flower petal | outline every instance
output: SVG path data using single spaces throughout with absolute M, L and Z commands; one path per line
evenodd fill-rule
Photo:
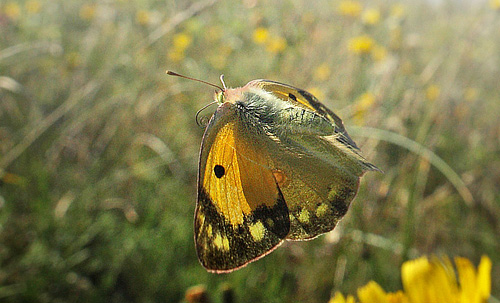
M 373 281 L 372 281 L 363 287 L 358 289 L 357 294 L 359 299 L 361 303 L 389 303 L 386 292 L 382 289 L 380 285 Z

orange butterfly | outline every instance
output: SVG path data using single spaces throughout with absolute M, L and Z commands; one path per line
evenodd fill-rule
M 310 239 L 332 230 L 345 214 L 359 187 L 359 179 L 365 171 L 380 170 L 362 157 L 359 149 L 347 133 L 340 118 L 324 106 L 310 93 L 292 86 L 268 80 L 254 80 L 240 88 L 230 89 L 205 82 L 196 80 L 220 88 L 215 97 L 219 105 L 206 128 L 201 147 L 198 180 L 198 198 L 195 215 L 195 242 L 199 260 L 207 270 L 215 272 L 229 272 L 239 268 L 268 254 L 285 240 L 301 240 Z M 195 80 L 172 72 L 167 70 L 168 74 Z

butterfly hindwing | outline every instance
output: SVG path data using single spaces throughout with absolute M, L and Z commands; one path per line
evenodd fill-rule
M 265 135 L 273 139 L 264 144 L 270 158 L 270 166 L 278 177 L 278 185 L 288 208 L 291 227 L 287 239 L 294 240 L 309 239 L 332 230 L 345 214 L 359 187 L 359 179 L 364 172 L 375 168 L 359 154 L 359 150 L 347 133 L 340 118 L 321 104 L 314 96 L 304 91 L 285 84 L 267 80 L 253 80 L 246 87 L 259 87 L 263 92 L 249 90 L 246 96 L 247 100 L 259 100 L 260 104 L 259 108 L 278 108 L 273 120 L 267 124 L 263 121 L 257 124 L 267 130 Z M 329 128 L 322 123 L 315 123 L 322 118 L 314 117 L 311 113 L 323 117 L 333 126 L 331 134 L 325 131 Z M 269 92 L 273 96 L 266 102 L 266 96 Z M 285 108 L 286 115 L 278 114 L 284 110 L 279 108 Z M 282 118 L 294 117 L 293 119 L 279 120 Z M 263 112 L 256 116 L 266 116 Z M 317 131 L 315 127 L 321 127 L 321 131 Z M 280 102 L 287 105 L 281 107 Z M 261 96 L 255 98 L 254 94 Z
M 282 193 L 269 166 L 269 157 L 252 130 L 248 131 L 240 119 L 234 106 L 226 103 L 221 105 L 213 116 L 204 135 L 200 157 L 198 184 L 198 200 L 195 215 L 195 243 L 200 262 L 210 271 L 222 272 L 234 270 L 270 252 L 285 239 L 289 232 L 290 226 L 288 210 Z
M 339 220 L 345 215 L 351 202 L 354 198 L 357 192 L 359 184 L 359 179 L 363 172 L 361 166 L 347 157 L 343 158 L 334 148 L 326 143 L 321 143 L 322 138 L 308 139 L 317 141 L 319 145 L 323 144 L 324 149 L 330 149 L 333 154 L 338 153 L 337 163 L 330 162 L 317 156 L 318 150 L 308 150 L 306 154 L 297 154 L 284 152 L 275 154 L 272 160 L 277 171 L 281 171 L 282 177 L 279 186 L 287 205 L 290 218 L 290 232 L 286 239 L 295 240 L 303 240 L 310 239 L 334 229 Z M 352 166 L 358 168 L 352 170 Z

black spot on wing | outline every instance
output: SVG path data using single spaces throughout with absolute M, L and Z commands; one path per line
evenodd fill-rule
M 219 165 L 215 165 L 214 168 L 214 172 L 216 176 L 216 177 L 220 179 L 221 178 L 225 175 L 225 170 L 223 166 Z

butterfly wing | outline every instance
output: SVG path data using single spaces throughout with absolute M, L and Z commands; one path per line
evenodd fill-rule
M 289 136 L 287 140 L 295 145 L 307 146 L 306 152 L 296 153 L 283 146 L 280 152 L 273 153 L 272 161 L 274 169 L 281 174 L 278 185 L 287 204 L 290 220 L 290 231 L 286 239 L 295 240 L 303 240 L 310 239 L 334 229 L 338 222 L 346 213 L 351 202 L 354 198 L 358 190 L 360 177 L 364 172 L 359 162 L 352 161 L 327 141 L 318 137 L 296 138 Z
M 313 238 L 323 233 L 331 231 L 345 214 L 359 187 L 359 179 L 366 170 L 379 170 L 374 165 L 368 162 L 361 156 L 359 148 L 349 136 L 343 125 L 342 120 L 334 113 L 321 104 L 314 96 L 303 90 L 284 84 L 267 80 L 255 80 L 246 85 L 250 87 L 259 87 L 276 97 L 294 105 L 287 108 L 288 115 L 297 116 L 290 112 L 296 110 L 297 115 L 304 117 L 303 113 L 304 109 L 324 117 L 334 126 L 332 134 L 322 135 L 314 131 L 303 131 L 309 127 L 314 127 L 313 123 L 297 125 L 295 132 L 293 125 L 288 125 L 289 131 L 277 131 L 270 135 L 278 137 L 266 147 L 270 156 L 273 170 L 280 173 L 278 185 L 288 207 L 291 227 L 287 239 L 294 240 L 303 240 Z M 273 123 L 280 125 L 279 120 Z
M 259 142 L 259 136 L 255 135 L 254 130 L 248 130 L 238 114 L 235 106 L 224 102 L 212 117 L 203 138 L 200 156 L 198 183 L 198 199 L 195 214 L 195 243 L 199 260 L 207 270 L 218 272 L 227 272 L 238 268 L 267 254 L 280 244 L 289 233 L 290 225 L 288 210 L 282 193 L 269 166 L 270 158 L 267 152 Z

